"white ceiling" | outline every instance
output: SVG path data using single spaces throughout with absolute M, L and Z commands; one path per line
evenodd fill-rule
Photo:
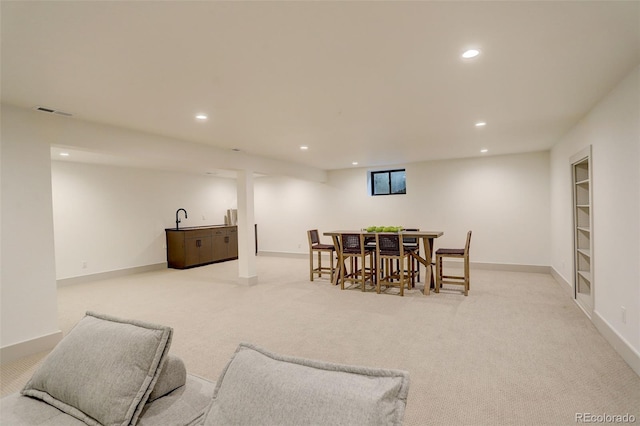
M 86 2 L 13 2 L 1 1 L 1 102 L 29 108 L 40 105 L 72 113 L 74 118 L 119 126 L 287 161 L 329 170 L 350 167 L 352 160 L 370 166 L 482 155 L 479 150 L 486 147 L 491 155 L 548 149 L 640 62 L 640 2 Z M 459 55 L 470 46 L 483 51 L 475 60 L 463 60 Z M 193 116 L 201 111 L 209 115 L 207 122 L 197 122 Z M 482 129 L 473 125 L 479 120 L 488 122 Z M 303 153 L 298 146 L 309 145 L 309 150 Z

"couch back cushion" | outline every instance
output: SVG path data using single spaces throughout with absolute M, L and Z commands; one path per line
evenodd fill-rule
M 223 425 L 311 425 L 315 424 L 340 425 L 401 425 L 409 387 L 409 375 L 405 371 L 343 365 L 274 354 L 253 345 L 242 343 L 238 348 L 218 380 L 211 405 L 205 420 L 204 426 Z
M 169 350 L 173 330 L 168 327 L 87 312 L 85 316 L 52 351 L 37 370 L 21 392 L 22 394 L 42 400 L 90 425 L 135 425 L 140 414 L 155 384 Z

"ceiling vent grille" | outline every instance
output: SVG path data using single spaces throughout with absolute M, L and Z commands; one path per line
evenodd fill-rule
M 63 116 L 67 117 L 71 117 L 74 115 L 73 114 L 47 107 L 41 106 L 36 106 L 32 109 L 38 111 L 50 114 L 54 114 Z

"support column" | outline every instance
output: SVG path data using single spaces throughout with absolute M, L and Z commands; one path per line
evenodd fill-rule
M 254 192 L 253 170 L 239 170 L 237 174 L 237 196 L 238 218 L 238 274 L 240 283 L 250 285 L 257 284 L 258 280 L 256 268 L 255 243 Z

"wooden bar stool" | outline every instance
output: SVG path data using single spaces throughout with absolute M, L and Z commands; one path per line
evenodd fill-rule
M 435 292 L 438 294 L 442 284 L 452 284 L 464 286 L 464 295 L 467 296 L 468 294 L 470 282 L 469 263 L 469 250 L 472 231 L 468 231 L 465 248 L 461 249 L 453 249 L 441 248 L 436 251 L 436 281 Z M 464 265 L 464 272 L 463 276 L 449 275 L 443 275 L 442 258 L 454 258 L 463 259 Z
M 420 247 L 419 242 L 417 237 L 410 237 L 404 236 L 403 239 L 404 250 L 413 252 L 419 256 L 420 254 Z M 415 280 L 420 283 L 420 264 L 416 260 L 412 255 L 411 260 L 411 265 L 412 279 L 413 277 L 411 284 L 413 288 L 415 285 Z M 419 231 L 419 228 L 407 228 L 403 231 Z
M 378 263 L 378 269 L 376 291 L 380 293 L 382 284 L 387 287 L 396 286 L 400 288 L 400 296 L 404 296 L 405 282 L 408 290 L 412 287 L 413 275 L 413 269 L 411 265 L 411 256 L 409 251 L 405 249 L 399 234 L 376 234 L 376 260 Z M 396 268 L 393 267 L 395 260 Z
M 310 266 L 310 281 L 314 281 L 315 274 L 318 278 L 322 278 L 323 274 L 329 274 L 331 282 L 333 283 L 335 270 L 334 259 L 336 250 L 334 245 L 330 244 L 321 244 L 320 242 L 318 230 L 307 230 L 309 244 Z M 329 266 L 322 266 L 322 253 L 329 253 Z M 317 253 L 317 266 L 314 265 L 314 253 Z
M 362 291 L 365 291 L 366 282 L 374 282 L 375 261 L 374 260 L 374 248 L 366 246 L 363 234 L 340 234 L 340 249 L 339 256 L 341 289 L 344 290 L 344 282 L 359 283 Z M 350 260 L 350 271 L 347 271 L 346 260 Z

